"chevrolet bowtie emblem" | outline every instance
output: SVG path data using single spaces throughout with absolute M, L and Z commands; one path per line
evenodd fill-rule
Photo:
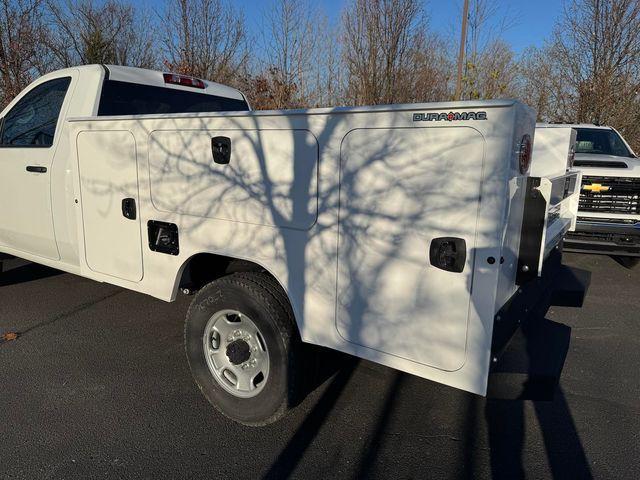
M 588 191 L 595 192 L 593 193 L 605 192 L 611 189 L 610 188 L 609 186 L 604 186 L 600 184 L 596 183 L 592 184 L 583 186 L 582 189 Z

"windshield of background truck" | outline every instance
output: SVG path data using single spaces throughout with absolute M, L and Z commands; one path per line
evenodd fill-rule
M 597 129 L 581 128 L 577 130 L 577 134 L 575 154 L 590 154 L 609 155 L 623 157 L 634 157 L 618 133 L 613 130 L 603 129 Z

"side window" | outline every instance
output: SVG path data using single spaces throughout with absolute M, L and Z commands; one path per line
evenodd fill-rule
M 626 146 L 618 134 L 614 131 L 610 131 L 611 148 L 613 155 L 626 157 L 630 157 L 631 155 Z
M 58 119 L 65 96 L 71 80 L 70 76 L 49 81 L 37 86 L 25 95 L 6 115 L 3 126 L 0 146 L 27 146 L 48 147 L 52 145 Z

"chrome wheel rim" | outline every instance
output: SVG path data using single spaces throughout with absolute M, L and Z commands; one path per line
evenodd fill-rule
M 253 397 L 260 393 L 266 384 L 269 373 L 269 355 L 264 338 L 254 322 L 247 316 L 236 310 L 227 309 L 214 313 L 208 321 L 204 331 L 203 342 L 205 358 L 209 369 L 216 382 L 229 393 L 240 398 L 248 398 Z

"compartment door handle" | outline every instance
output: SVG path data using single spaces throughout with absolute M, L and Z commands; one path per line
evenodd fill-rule
M 441 237 L 432 239 L 429 255 L 431 265 L 443 270 L 459 273 L 463 271 L 466 260 L 466 244 L 465 239 L 453 237 Z
M 135 220 L 137 217 L 136 204 L 135 199 L 131 198 L 126 198 L 122 200 L 122 213 L 124 217 L 131 220 Z
M 215 163 L 225 165 L 230 163 L 231 155 L 231 139 L 223 136 L 213 137 L 211 143 L 212 155 Z

